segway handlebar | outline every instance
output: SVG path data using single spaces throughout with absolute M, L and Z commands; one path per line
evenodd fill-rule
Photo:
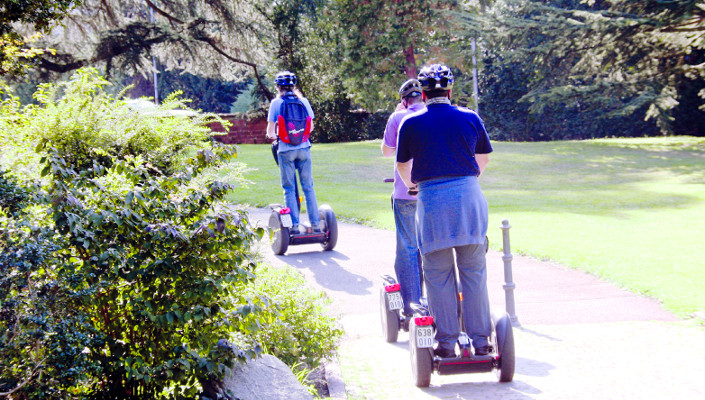
M 418 195 L 418 185 L 416 185 L 412 188 L 408 189 L 407 194 L 411 196 L 415 196 Z M 384 178 L 383 182 L 388 183 L 394 182 L 394 178 Z

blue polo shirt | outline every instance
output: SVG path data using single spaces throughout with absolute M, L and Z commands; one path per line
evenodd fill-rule
M 397 161 L 402 163 L 414 160 L 411 176 L 413 182 L 417 183 L 432 179 L 444 177 L 479 176 L 480 171 L 474 154 L 487 154 L 492 152 L 492 147 L 483 123 L 479 116 L 472 110 L 447 104 L 430 104 L 425 109 L 406 116 L 400 125 L 397 149 Z

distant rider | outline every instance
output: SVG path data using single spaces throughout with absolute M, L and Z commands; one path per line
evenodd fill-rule
M 396 227 L 396 254 L 394 267 L 397 279 L 400 284 L 402 297 L 404 304 L 404 313 L 407 317 L 412 315 L 411 303 L 418 303 L 422 295 L 422 287 L 421 256 L 417 245 L 415 216 L 417 199 L 415 195 L 409 195 L 406 187 L 395 168 L 394 173 L 394 188 L 391 199 Z M 390 115 L 387 123 L 381 148 L 384 157 L 390 157 L 396 154 L 398 131 L 399 125 L 404 117 L 425 108 L 420 83 L 415 79 L 409 79 L 399 89 L 400 104 L 396 111 Z
M 313 184 L 311 155 L 310 148 L 312 143 L 308 139 L 297 145 L 293 146 L 280 140 L 277 151 L 278 162 L 280 170 L 281 184 L 284 191 L 286 206 L 291 209 L 291 215 L 293 224 L 292 232 L 305 233 L 305 229 L 299 225 L 299 212 L 295 186 L 296 182 L 295 175 L 298 169 L 301 184 L 306 200 L 306 206 L 310 222 L 314 232 L 321 232 L 317 202 Z M 313 119 L 314 114 L 309 102 L 296 88 L 297 78 L 294 73 L 287 71 L 276 74 L 275 83 L 279 94 L 270 104 L 268 115 L 267 138 L 277 139 L 277 120 L 280 114 L 280 108 L 283 96 L 297 96 L 305 106 L 309 116 Z M 311 130 L 313 130 L 313 122 L 311 122 Z

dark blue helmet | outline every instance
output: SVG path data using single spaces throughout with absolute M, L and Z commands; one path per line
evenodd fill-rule
M 275 78 L 275 84 L 279 86 L 294 86 L 297 82 L 297 78 L 295 74 L 291 72 L 287 71 L 282 71 L 277 74 Z
M 450 68 L 442 64 L 431 64 L 433 65 L 423 67 L 418 75 L 418 79 L 421 85 L 421 88 L 425 91 L 438 90 L 436 89 L 445 90 L 449 90 L 453 87 L 454 79 L 451 69 Z

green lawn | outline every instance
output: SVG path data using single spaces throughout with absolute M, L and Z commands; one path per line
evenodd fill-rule
M 507 218 L 511 225 L 512 250 L 584 270 L 610 280 L 633 291 L 660 299 L 668 309 L 682 316 L 705 309 L 705 227 L 705 138 L 671 137 L 643 139 L 612 139 L 532 143 L 494 143 L 495 151 L 481 182 L 490 205 L 490 239 L 495 249 L 501 245 L 500 221 Z M 357 143 L 317 144 L 313 146 L 314 177 L 319 204 L 329 203 L 341 220 L 354 220 L 385 229 L 394 229 L 389 199 L 392 185 L 381 180 L 392 176 L 393 161 L 381 156 L 379 141 Z M 267 145 L 241 145 L 239 160 L 250 167 L 244 176 L 253 182 L 251 186 L 235 192 L 231 199 L 235 202 L 260 206 L 283 200 L 276 166 Z

